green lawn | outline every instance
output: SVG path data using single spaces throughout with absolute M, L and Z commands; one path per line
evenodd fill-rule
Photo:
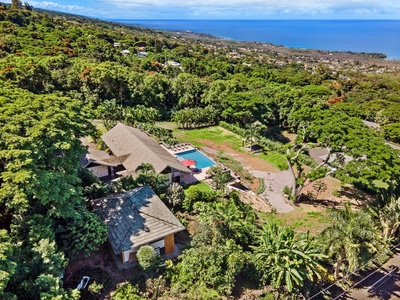
M 265 190 L 265 183 L 264 178 L 257 178 L 258 182 L 258 186 L 259 185 L 255 192 L 258 195 L 264 192 Z
M 327 212 L 318 212 L 310 211 L 306 212 L 300 207 L 295 207 L 294 211 L 284 214 L 261 214 L 261 218 L 266 222 L 270 222 L 275 223 L 278 225 L 284 225 L 289 226 L 295 229 L 300 232 L 305 232 L 309 231 L 312 233 L 319 233 L 325 228 L 328 223 L 329 219 Z
M 184 130 L 176 128 L 173 123 L 169 122 L 157 123 L 157 125 L 164 128 L 172 129 L 177 140 L 181 142 L 189 142 L 198 147 L 205 146 L 204 142 L 205 140 L 210 141 L 216 144 L 224 144 L 232 149 L 249 155 L 258 156 L 281 170 L 287 169 L 286 156 L 276 151 L 269 151 L 264 154 L 252 154 L 242 149 L 242 137 L 219 126 L 214 126 L 205 128 Z
M 96 119 L 91 121 L 92 123 L 101 134 L 103 134 L 107 132 L 108 131 L 104 125 L 102 120 Z
M 203 146 L 206 145 L 200 141 L 205 140 L 211 141 L 217 144 L 221 144 L 224 143 L 229 145 L 232 149 L 239 150 L 242 144 L 242 139 L 240 136 L 233 133 L 227 133 L 228 131 L 218 126 L 204 128 L 198 129 L 184 130 L 178 129 L 174 129 L 175 135 L 178 140 L 182 142 L 189 142 L 196 146 Z
M 201 181 L 202 182 L 195 183 L 188 185 L 184 186 L 184 189 L 187 190 L 190 186 L 194 186 L 200 190 L 200 191 L 207 192 L 212 190 L 210 186 L 205 183 Z
M 278 168 L 280 170 L 285 170 L 289 167 L 288 166 L 285 155 L 282 154 L 276 151 L 268 151 L 268 152 L 261 154 L 260 153 L 260 158 L 261 158 L 267 161 Z

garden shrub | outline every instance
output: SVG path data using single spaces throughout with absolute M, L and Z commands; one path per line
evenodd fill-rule
M 140 247 L 137 253 L 138 263 L 141 268 L 145 271 L 151 272 L 156 270 L 160 263 L 160 258 L 153 247 L 147 245 L 145 246 Z

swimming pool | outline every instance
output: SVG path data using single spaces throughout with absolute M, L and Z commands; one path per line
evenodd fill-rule
M 174 154 L 179 158 L 177 159 L 181 161 L 187 159 L 192 159 L 196 161 L 196 166 L 198 169 L 202 169 L 211 166 L 215 165 L 215 162 L 209 158 L 199 151 L 197 150 L 191 150 L 189 151 Z

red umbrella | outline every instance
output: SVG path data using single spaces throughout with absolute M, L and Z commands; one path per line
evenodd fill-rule
M 186 166 L 189 167 L 196 164 L 197 162 L 195 160 L 191 159 L 184 159 L 186 160 L 182 160 L 181 163 Z

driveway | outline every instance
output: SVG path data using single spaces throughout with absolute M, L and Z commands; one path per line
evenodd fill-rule
M 274 207 L 278 213 L 288 213 L 294 209 L 283 193 L 284 186 L 292 187 L 293 183 L 293 176 L 289 169 L 287 170 L 275 173 L 273 172 L 267 172 L 256 170 L 251 170 L 250 173 L 258 178 L 264 178 L 265 186 L 265 190 L 260 196 L 267 199 L 270 205 Z

